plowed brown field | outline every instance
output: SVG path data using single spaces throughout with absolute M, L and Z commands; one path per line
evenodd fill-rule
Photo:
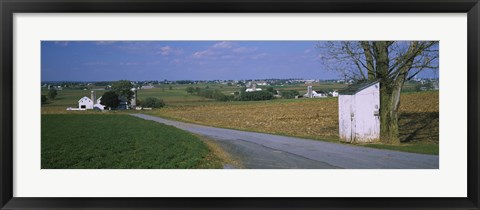
M 337 98 L 326 98 L 324 99 L 302 99 L 276 100 L 256 102 L 213 102 L 209 104 L 168 107 L 150 112 L 150 114 L 188 122 L 219 127 L 260 132 L 328 140 L 338 140 L 338 103 Z M 411 142 L 415 141 L 438 142 L 438 136 L 439 96 L 438 92 L 423 92 L 402 94 L 401 98 L 399 128 L 400 126 L 400 137 L 402 141 Z

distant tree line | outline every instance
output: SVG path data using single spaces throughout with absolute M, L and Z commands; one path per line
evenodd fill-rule
M 227 95 L 223 94 L 220 90 L 202 89 L 195 89 L 195 93 L 199 96 L 203 96 L 202 97 L 214 99 L 218 101 L 231 101 L 235 100 L 235 99 L 234 95 Z
M 265 100 L 269 100 L 274 99 L 274 94 L 268 91 L 254 91 L 252 92 L 241 92 L 239 95 L 238 100 L 241 101 L 254 101 Z
M 292 99 L 299 95 L 299 92 L 295 90 L 285 90 L 281 91 L 282 98 L 288 99 Z
M 274 98 L 274 92 L 277 92 L 273 88 L 270 90 L 260 91 L 246 92 L 246 88 L 244 87 L 238 92 L 236 92 L 232 95 L 224 95 L 221 91 L 217 89 L 213 90 L 206 87 L 204 89 L 197 87 L 187 87 L 186 92 L 190 94 L 195 94 L 202 97 L 213 99 L 219 101 L 251 101 L 266 100 L 270 100 Z

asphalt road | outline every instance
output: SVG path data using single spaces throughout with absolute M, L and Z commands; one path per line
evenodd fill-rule
M 144 114 L 131 114 L 134 116 L 147 120 L 151 120 L 173 126 L 186 131 L 204 136 L 215 141 L 224 150 L 235 158 L 239 160 L 245 168 L 260 169 L 325 169 L 334 168 L 357 169 L 439 169 L 439 156 L 410 153 L 370 148 L 298 138 L 251 132 L 242 131 L 205 126 L 169 120 Z

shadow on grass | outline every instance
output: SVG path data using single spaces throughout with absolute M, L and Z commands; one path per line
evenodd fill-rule
M 433 143 L 438 143 L 439 139 L 439 112 L 408 112 L 406 113 L 401 113 L 399 119 L 399 130 L 400 138 L 401 142 L 417 142 L 419 141 Z

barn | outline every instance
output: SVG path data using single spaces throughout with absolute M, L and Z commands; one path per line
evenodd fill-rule
M 95 109 L 104 110 L 105 106 L 101 104 L 100 103 L 102 97 L 96 99 L 96 93 L 95 91 L 91 91 L 91 98 L 90 98 L 86 96 L 82 97 L 78 102 L 78 107 L 80 110 L 83 109 Z
M 86 96 L 82 97 L 78 102 L 79 106 L 78 108 L 83 109 L 93 109 L 93 106 L 94 104 L 92 100 Z
M 378 140 L 380 136 L 380 118 L 379 114 L 380 102 L 380 84 L 378 80 L 369 81 L 356 84 L 339 91 L 338 105 L 339 107 L 339 136 L 341 141 L 348 142 L 370 142 Z

